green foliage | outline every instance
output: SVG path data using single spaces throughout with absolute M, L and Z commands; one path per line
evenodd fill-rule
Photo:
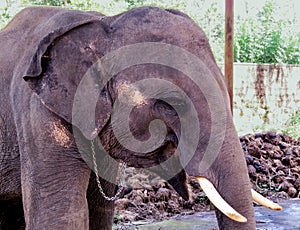
M 91 0 L 81 1 L 83 0 L 23 0 L 23 4 L 28 5 L 39 5 L 56 6 L 72 8 L 82 10 L 91 10 L 95 8 L 98 8 L 98 5 L 94 2 Z
M 8 7 L 4 7 L 4 8 L 0 16 L 0 20 L 3 21 L 5 21 L 11 18 L 10 17 L 8 10 Z
M 10 18 L 10 16 L 8 12 L 8 7 L 5 7 L 3 10 L 2 14 L 0 16 L 1 20 L 11 19 Z
M 224 14 L 218 7 L 217 3 L 216 2 L 212 2 L 209 8 L 205 10 L 201 16 L 202 17 L 195 17 L 195 20 L 201 27 L 205 32 L 208 39 L 217 62 L 223 62 L 224 60 L 224 47 L 225 43 L 224 38 L 225 37 L 224 24 L 225 19 Z M 199 11 L 200 13 L 200 8 Z
M 300 110 L 296 111 L 298 112 L 295 112 L 286 124 L 286 129 L 284 130 L 284 134 L 285 133 L 296 138 L 300 138 Z
M 70 0 L 70 1 L 67 6 L 67 7 L 76 9 L 81 10 L 91 10 L 98 9 L 99 6 L 94 2 L 90 0 L 83 1 L 79 0 Z
M 128 9 L 134 8 L 140 6 L 142 6 L 145 1 L 146 0 L 125 0 L 125 1 L 128 5 Z
M 71 3 L 70 0 L 30 0 L 26 1 L 22 1 L 24 2 L 28 2 L 35 5 L 40 5 L 57 6 L 66 6 Z
M 1 25 L 5 25 L 7 21 L 11 18 L 11 16 L 9 12 L 10 3 L 9 5 L 8 1 L 6 5 L 0 12 L 0 28 L 2 27 Z
M 300 34 L 285 34 L 284 30 L 290 26 L 291 22 L 280 20 L 276 21 L 274 16 L 275 12 L 273 3 L 271 1 L 267 1 L 258 14 L 256 19 L 250 19 L 240 22 L 235 38 L 235 55 L 234 57 L 236 62 L 261 63 L 270 63 L 275 64 L 279 63 L 296 64 L 300 64 Z

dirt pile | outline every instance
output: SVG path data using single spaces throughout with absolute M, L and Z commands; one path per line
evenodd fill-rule
M 300 139 L 296 140 L 286 135 L 269 132 L 267 133 L 261 133 L 253 135 L 248 135 L 240 137 L 241 145 L 244 151 L 249 174 L 253 189 L 267 197 L 275 201 L 283 199 L 299 197 L 300 187 Z M 159 177 L 145 170 L 141 172 L 129 167 L 126 171 L 126 179 L 128 185 L 122 198 L 116 201 L 116 211 L 115 222 L 127 222 L 152 219 L 161 220 L 179 214 L 183 215 L 201 211 L 208 211 L 211 207 L 209 201 L 201 189 L 195 178 L 189 178 L 189 183 L 191 190 L 191 197 L 190 201 L 185 201 L 174 191 L 170 185 Z
M 162 220 L 177 214 L 185 215 L 186 214 L 191 214 L 195 212 L 205 211 L 209 210 L 209 201 L 201 189 L 195 178 L 189 178 L 189 182 L 191 193 L 191 199 L 187 201 L 180 197 L 167 182 L 156 175 L 145 170 L 141 174 L 141 170 L 138 174 L 134 168 L 128 168 L 126 171 L 126 180 L 129 185 L 125 190 L 124 196 L 116 201 L 115 216 L 115 222 L 127 222 L 143 220 L 149 220 L 153 219 L 158 220 Z
M 240 141 L 245 154 L 249 175 L 254 189 L 265 196 L 275 199 L 277 198 L 292 198 L 299 197 L 300 185 L 300 139 L 296 140 L 286 135 L 281 134 L 277 134 L 274 132 L 262 133 L 264 134 L 247 135 L 240 138 Z

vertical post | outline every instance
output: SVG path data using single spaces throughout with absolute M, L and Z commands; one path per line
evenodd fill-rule
M 225 57 L 224 59 L 225 63 L 225 67 L 224 71 L 225 75 L 225 80 L 227 85 L 228 93 L 229 93 L 231 110 L 233 113 L 233 71 L 234 51 L 233 49 L 234 45 L 234 37 L 233 39 L 234 33 L 234 27 L 233 23 L 234 19 L 234 0 L 224 0 L 226 1 L 225 14 Z

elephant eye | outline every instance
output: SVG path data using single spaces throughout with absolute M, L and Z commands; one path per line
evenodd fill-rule
M 164 113 L 168 115 L 174 115 L 183 113 L 187 111 L 188 107 L 188 105 L 186 101 L 181 98 L 169 97 L 170 98 L 165 98 L 157 100 L 157 102 L 155 106 L 159 111 L 160 113 Z

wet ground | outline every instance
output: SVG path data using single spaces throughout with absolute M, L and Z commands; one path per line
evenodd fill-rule
M 214 212 L 202 212 L 191 215 L 177 216 L 172 218 L 168 220 L 157 222 L 148 223 L 144 221 L 134 222 L 117 227 L 113 228 L 120 230 L 176 230 L 210 230 L 217 229 L 217 223 L 216 218 Z M 257 221 L 257 230 L 300 230 L 300 221 L 299 217 L 300 211 L 300 199 L 294 199 L 281 202 L 280 203 L 284 209 L 281 211 L 273 211 L 263 207 L 259 206 L 255 207 L 255 214 Z

